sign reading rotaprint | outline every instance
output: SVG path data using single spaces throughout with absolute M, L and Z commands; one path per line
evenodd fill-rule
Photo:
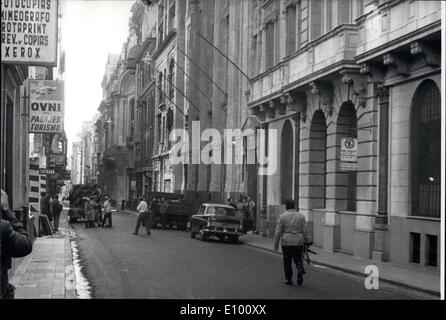
M 39 65 L 56 66 L 57 62 L 57 43 L 58 21 L 58 0 L 1 0 L 1 57 L 2 63 L 12 63 L 16 64 L 20 63 L 32 65 Z
M 64 85 L 63 81 L 49 80 L 29 80 L 30 89 L 29 126 L 29 133 L 59 133 L 63 132 L 64 108 Z
M 353 171 L 357 170 L 358 152 L 358 138 L 341 138 L 340 163 L 340 169 L 344 171 Z

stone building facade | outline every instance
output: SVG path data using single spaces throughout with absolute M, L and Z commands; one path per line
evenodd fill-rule
M 252 195 L 257 204 L 257 228 L 265 236 L 273 236 L 278 215 L 283 212 L 285 199 L 293 198 L 299 210 L 307 216 L 314 244 L 327 250 L 402 264 L 438 271 L 440 235 L 440 81 L 441 5 L 439 1 L 332 0 L 270 0 L 248 1 L 223 0 L 155 1 L 137 1 L 132 12 L 128 49 L 104 84 L 105 99 L 100 108 L 103 120 L 109 123 L 106 141 L 122 148 L 122 157 L 137 181 L 129 183 L 139 195 L 154 191 L 182 193 L 197 205 L 203 202 L 223 202 L 229 197 L 236 199 L 241 195 Z M 233 148 L 232 164 L 194 164 L 195 151 L 189 149 L 188 163 L 173 165 L 168 162 L 172 144 L 168 137 L 173 129 L 185 129 L 191 139 L 194 129 L 205 136 L 200 138 L 200 154 L 205 147 L 211 159 L 218 153 L 223 160 L 228 150 L 214 145 L 205 130 L 215 128 L 223 138 L 225 129 L 264 129 L 268 138 L 277 134 L 277 140 L 267 142 L 266 157 L 277 156 L 277 171 L 269 176 L 259 174 L 264 165 L 247 163 L 247 154 L 258 149 L 247 137 L 228 139 L 229 145 L 241 145 L 240 154 Z M 122 130 L 134 138 L 131 143 L 118 133 L 121 127 L 131 128 L 133 108 L 136 104 L 136 131 Z M 347 141 L 358 148 L 352 164 L 343 160 Z M 122 174 L 104 170 L 103 179 L 115 179 Z M 124 98 L 127 103 L 121 114 L 117 100 Z M 103 165 L 117 160 L 110 156 L 101 158 Z M 129 69 L 129 55 L 135 66 Z

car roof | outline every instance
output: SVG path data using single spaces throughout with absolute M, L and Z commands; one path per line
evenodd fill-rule
M 202 206 L 215 207 L 221 207 L 225 208 L 234 209 L 234 207 L 232 206 L 227 205 L 223 204 L 215 203 L 203 203 Z

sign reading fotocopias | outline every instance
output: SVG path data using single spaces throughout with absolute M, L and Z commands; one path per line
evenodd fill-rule
M 1 0 L 1 57 L 2 63 L 7 63 L 37 65 L 56 66 L 57 57 L 58 5 L 58 0 Z
M 29 133 L 59 133 L 63 132 L 64 108 L 64 81 L 48 80 L 29 80 L 29 95 L 30 99 L 29 106 Z

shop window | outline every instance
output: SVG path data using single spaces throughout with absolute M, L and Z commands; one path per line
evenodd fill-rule
M 420 263 L 420 253 L 421 241 L 421 237 L 419 233 L 410 233 L 410 262 L 415 263 Z
M 440 217 L 441 161 L 441 125 L 440 102 L 440 92 L 435 83 L 429 80 L 423 83 L 417 90 L 413 99 L 411 121 L 411 159 L 412 215 L 419 216 L 436 217 Z
M 428 266 L 432 266 L 436 267 L 437 265 L 438 249 L 437 251 L 438 245 L 438 237 L 435 235 L 431 235 L 427 234 L 426 237 L 427 250 L 426 251 L 426 263 Z

